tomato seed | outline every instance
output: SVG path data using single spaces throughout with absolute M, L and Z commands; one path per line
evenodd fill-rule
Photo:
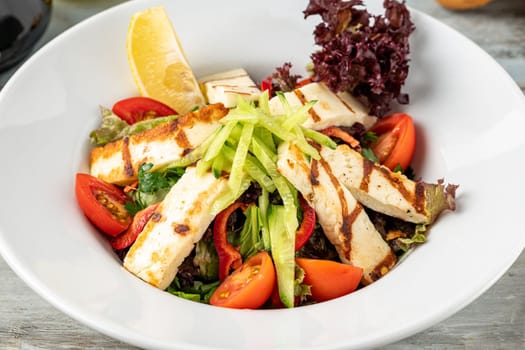
M 123 223 L 127 221 L 128 217 L 127 212 L 124 207 L 121 203 L 117 202 L 111 198 L 109 198 L 106 192 L 99 190 L 94 190 L 93 193 L 97 201 L 103 206 L 111 213 L 114 218 Z

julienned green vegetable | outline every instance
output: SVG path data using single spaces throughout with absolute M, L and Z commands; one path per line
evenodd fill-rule
M 290 308 L 294 306 L 294 293 L 295 271 L 295 230 L 290 232 L 285 220 L 287 215 L 286 210 L 283 206 L 270 206 L 270 210 L 268 218 L 272 255 L 277 275 L 278 286 L 278 290 L 281 301 L 286 307 Z
M 269 98 L 266 91 L 260 95 L 258 106 L 239 97 L 235 108 L 230 111 L 228 115 L 221 120 L 222 127 L 210 137 L 198 151 L 202 153 L 202 157 L 197 164 L 198 173 L 203 173 L 211 169 L 217 177 L 224 173 L 228 173 L 230 192 L 214 206 L 214 214 L 218 213 L 239 196 L 248 186 L 251 181 L 257 182 L 262 188 L 271 193 L 277 190 L 282 200 L 287 213 L 289 229 L 297 227 L 296 213 L 297 209 L 293 194 L 295 190 L 278 171 L 276 166 L 277 152 L 278 145 L 284 141 L 294 141 L 306 155 L 315 159 L 319 159 L 319 152 L 307 142 L 306 133 L 309 138 L 335 149 L 335 143 L 329 138 L 317 132 L 305 129 L 301 125 L 308 117 L 308 111 L 316 101 L 312 101 L 298 108 L 292 108 L 281 94 L 285 115 L 271 116 L 268 105 Z
M 270 246 L 277 274 L 279 293 L 284 305 L 293 308 L 294 298 L 295 264 L 294 259 L 295 253 L 294 249 L 295 235 L 298 226 L 297 213 L 297 190 L 278 172 L 276 164 L 278 145 L 284 141 L 295 141 L 304 153 L 315 159 L 321 158 L 316 149 L 309 144 L 305 136 L 304 128 L 300 126 L 308 117 L 308 111 L 316 101 L 310 102 L 299 108 L 292 108 L 284 97 L 280 95 L 286 114 L 279 116 L 271 116 L 268 107 L 268 93 L 262 93 L 258 102 L 258 107 L 239 97 L 237 105 L 222 121 L 223 125 L 213 137 L 197 166 L 198 172 L 203 173 L 211 169 L 217 177 L 224 173 L 229 173 L 229 183 L 230 191 L 224 199 L 219 201 L 214 210 L 217 214 L 228 204 L 242 194 L 250 181 L 257 182 L 264 192 L 259 201 L 261 208 L 253 206 L 248 212 L 246 223 L 241 234 L 241 242 L 245 241 L 258 242 L 261 236 L 261 248 Z M 330 138 L 309 129 L 306 134 L 329 147 L 335 148 L 335 144 Z M 267 195 L 277 190 L 283 205 L 269 205 Z M 248 256 L 254 251 L 248 250 L 243 255 Z
M 293 141 L 309 158 L 320 159 L 319 151 L 308 142 L 313 141 L 334 149 L 337 145 L 327 136 L 301 126 L 308 117 L 308 111 L 316 102 L 310 102 L 298 108 L 292 108 L 284 97 L 280 95 L 284 108 L 284 115 L 271 115 L 268 106 L 268 95 L 265 91 L 260 97 L 257 106 L 239 97 L 236 107 L 231 110 L 228 115 L 221 120 L 222 126 L 198 148 L 192 154 L 200 159 L 196 162 L 197 173 L 202 174 L 211 171 L 217 177 L 228 174 L 229 190 L 215 202 L 212 211 L 217 214 L 234 202 L 253 183 L 257 183 L 262 191 L 257 204 L 251 205 L 244 212 L 245 220 L 236 242 L 244 259 L 248 258 L 261 249 L 271 251 L 277 275 L 280 298 L 285 306 L 293 308 L 296 288 L 295 269 L 295 236 L 298 225 L 298 202 L 297 191 L 279 172 L 276 164 L 278 147 L 282 141 Z M 191 159 L 182 159 L 165 167 L 163 171 L 168 171 L 186 165 Z M 279 198 L 279 204 L 271 203 L 269 197 Z

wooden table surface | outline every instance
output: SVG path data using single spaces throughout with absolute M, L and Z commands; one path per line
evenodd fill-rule
M 467 307 L 444 321 L 416 335 L 382 348 L 383 350 L 432 349 L 525 349 L 525 252 L 494 286 Z M 26 286 L 0 257 L 0 349 L 136 349 L 90 329 L 57 310 Z M 496 0 L 482 9 L 465 12 L 453 12 L 443 9 L 432 0 L 407 0 L 408 4 L 431 15 L 461 32 L 482 47 L 505 68 L 525 93 L 525 0 Z M 117 0 L 54 0 L 54 10 L 50 27 L 41 41 L 40 46 L 74 24 L 104 9 L 121 2 Z M 0 75 L 0 88 L 4 85 L 14 69 Z M 524 230 L 518 222 L 515 229 Z

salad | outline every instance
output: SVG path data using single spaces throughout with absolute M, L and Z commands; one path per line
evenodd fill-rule
M 116 102 L 111 109 L 103 107 L 100 127 L 91 132 L 90 173 L 77 173 L 75 190 L 78 203 L 86 216 L 104 235 L 126 269 L 151 285 L 180 297 L 217 306 L 236 308 L 289 308 L 334 299 L 371 284 L 392 270 L 402 255 L 425 241 L 428 230 L 442 211 L 455 209 L 455 185 L 417 181 L 410 165 L 415 149 L 416 133 L 413 118 L 407 114 L 391 112 L 393 103 L 409 103 L 408 95 L 401 90 L 408 73 L 409 35 L 414 29 L 404 2 L 384 0 L 385 15 L 370 15 L 360 0 L 311 0 L 304 12 L 305 17 L 319 15 L 323 21 L 314 29 L 314 40 L 320 49 L 311 55 L 312 63 L 308 78 L 292 74 L 292 63 L 286 62 L 258 84 L 241 68 L 200 78 L 190 98 L 197 103 L 190 110 L 186 101 L 173 105 L 154 95 L 127 98 Z M 162 13 L 162 7 L 148 10 Z M 182 92 L 176 99 L 185 99 Z

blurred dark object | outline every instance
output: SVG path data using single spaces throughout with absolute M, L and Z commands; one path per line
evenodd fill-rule
M 52 0 L 0 0 L 0 71 L 3 71 L 15 65 L 28 55 L 32 50 L 34 46 L 41 37 L 48 25 L 51 13 Z

